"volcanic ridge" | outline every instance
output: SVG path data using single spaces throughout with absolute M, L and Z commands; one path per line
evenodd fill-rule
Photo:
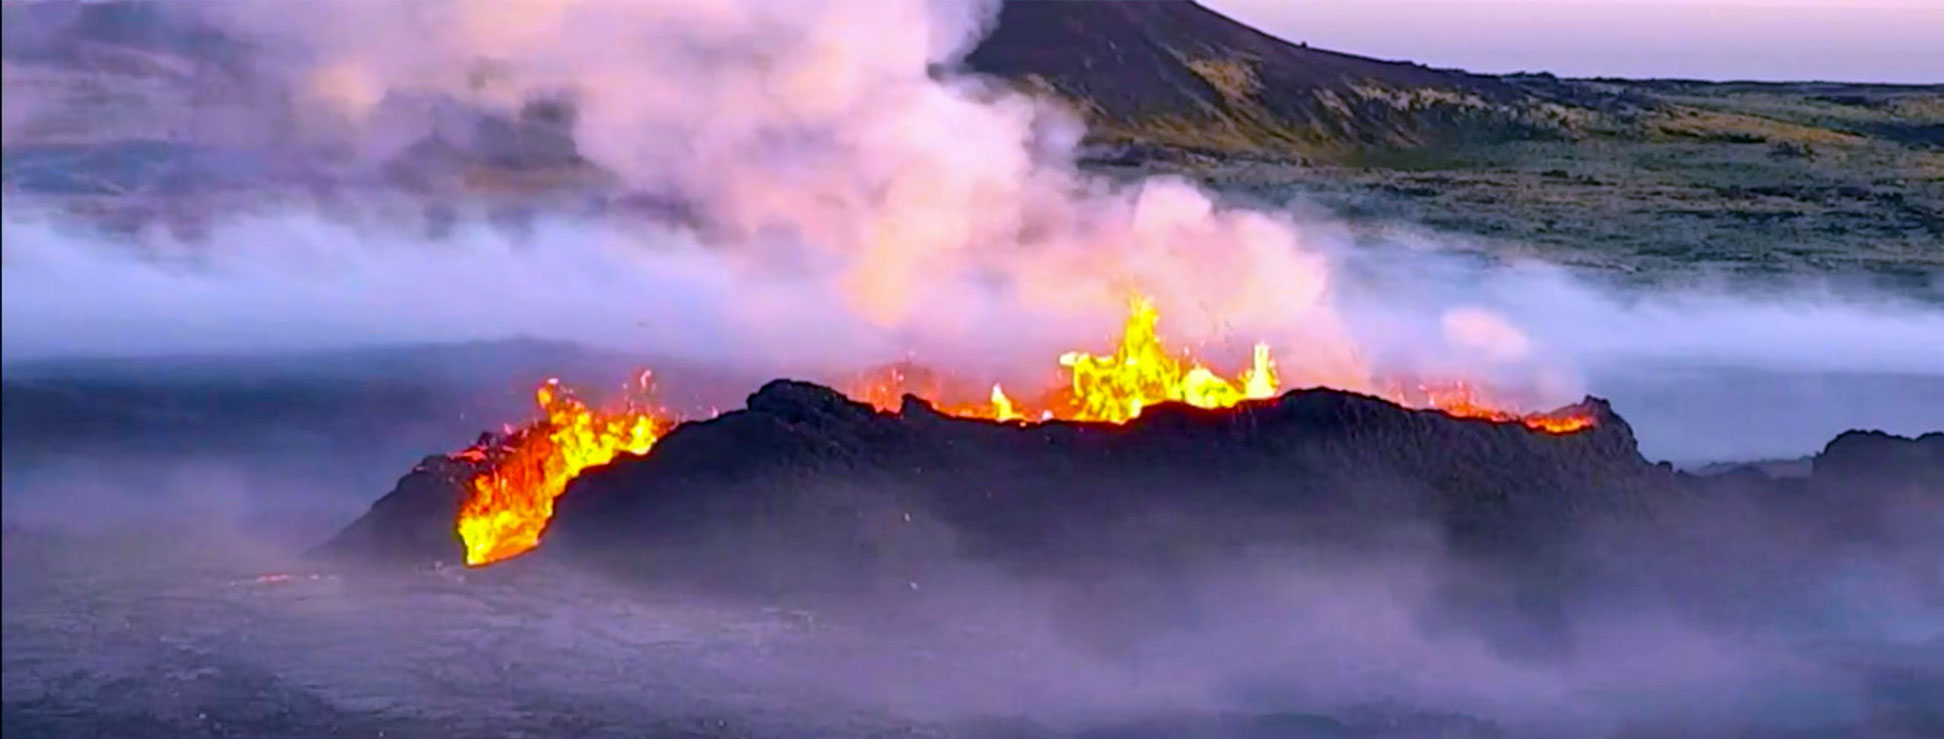
M 1554 137 L 1563 133 L 1567 109 L 1545 95 L 1496 77 L 1318 49 L 1280 39 L 1193 2 L 1013 2 L 1003 3 L 995 29 L 965 58 L 970 68 L 1066 101 L 1088 121 L 1092 138 L 1103 143 L 1214 152 L 1327 154 L 1357 147 L 1412 147 L 1468 141 Z
M 1004 422 L 945 415 L 913 395 L 891 413 L 817 385 L 778 379 L 748 398 L 747 408 L 675 427 L 646 455 L 623 454 L 576 477 L 561 496 L 536 555 L 676 579 L 692 576 L 760 591 L 836 582 L 845 587 L 914 583 L 936 561 L 979 561 L 1012 569 L 1055 570 L 1079 562 L 1132 562 L 1294 540 L 1354 540 L 1368 533 L 1427 523 L 1459 557 L 1527 567 L 1570 548 L 1575 538 L 1603 526 L 1647 526 L 1694 506 L 1733 497 L 1786 504 L 1811 522 L 1839 509 L 1852 522 L 1897 500 L 1938 501 L 1944 493 L 1944 432 L 1911 439 L 1870 432 L 1848 432 L 1829 444 L 1806 479 L 1774 479 L 1752 469 L 1704 479 L 1642 458 L 1631 429 L 1604 401 L 1590 397 L 1570 409 L 1596 422 L 1571 434 L 1552 434 L 1518 423 L 1459 417 L 1344 391 L 1311 388 L 1219 410 L 1161 403 L 1125 424 L 1058 421 Z M 327 557 L 410 567 L 463 561 L 454 523 L 472 481 L 491 467 L 480 454 L 429 456 L 366 514 L 317 550 Z

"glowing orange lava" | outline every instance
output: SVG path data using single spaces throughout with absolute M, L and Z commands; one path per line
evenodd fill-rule
M 1518 422 L 1532 429 L 1555 434 L 1571 433 L 1594 426 L 1594 420 L 1591 416 L 1566 413 L 1539 413 L 1521 414 L 1506 410 L 1498 404 L 1486 400 L 1479 389 L 1469 383 L 1455 381 L 1445 383 L 1420 385 L 1417 394 L 1422 401 L 1413 403 L 1407 394 L 1393 392 L 1390 399 L 1403 405 L 1435 409 L 1459 418 L 1477 418 L 1502 423 Z
M 1083 352 L 1068 352 L 1059 361 L 1070 372 L 1072 408 L 1070 414 L 1057 414 L 1072 420 L 1125 422 L 1139 416 L 1144 407 L 1164 402 L 1181 402 L 1203 408 L 1229 408 L 1245 400 L 1273 398 L 1280 387 L 1267 345 L 1256 345 L 1253 366 L 1233 380 L 1223 378 L 1201 364 L 1169 354 L 1156 333 L 1159 314 L 1150 301 L 1137 297 L 1132 304 L 1121 342 L 1111 355 L 1094 355 Z
M 932 403 L 940 412 L 950 415 L 1003 421 L 1062 420 L 1124 423 L 1139 416 L 1144 408 L 1162 402 L 1180 402 L 1203 408 L 1228 408 L 1245 401 L 1275 398 L 1282 388 L 1268 345 L 1255 345 L 1251 366 L 1230 380 L 1186 356 L 1170 352 L 1158 335 L 1159 312 L 1147 298 L 1133 298 L 1120 342 L 1111 354 L 1099 355 L 1076 351 L 1059 357 L 1070 386 L 1045 394 L 1040 408 L 1029 408 L 1013 400 L 996 384 L 987 402 Z M 1383 397 L 1406 407 L 1439 410 L 1453 416 L 1521 424 L 1547 433 L 1564 434 L 1594 426 L 1590 415 L 1519 414 L 1487 398 L 1477 387 L 1465 382 L 1449 382 L 1388 391 Z M 907 362 L 871 373 L 853 382 L 849 394 L 888 412 L 897 409 L 904 393 L 934 400 L 942 396 L 966 398 L 938 374 Z
M 668 426 L 656 412 L 631 403 L 616 411 L 593 410 L 576 398 L 556 380 L 549 380 L 536 391 L 536 400 L 545 417 L 507 435 L 496 449 L 473 447 L 452 456 L 491 465 L 471 480 L 469 497 L 461 504 L 456 530 L 464 544 L 467 565 L 485 565 L 522 554 L 536 546 L 553 510 L 554 501 L 583 470 L 610 462 L 621 453 L 645 454 Z M 649 377 L 645 372 L 638 387 L 645 394 Z
M 1014 423 L 1057 420 L 1125 423 L 1155 404 L 1175 401 L 1213 410 L 1277 396 L 1282 388 L 1267 344 L 1256 344 L 1250 366 L 1230 379 L 1183 354 L 1171 353 L 1158 335 L 1159 313 L 1149 299 L 1134 298 L 1118 346 L 1108 355 L 1071 351 L 1058 358 L 1069 383 L 1023 403 L 994 384 L 981 401 L 946 403 L 936 399 L 976 397 L 949 384 L 947 377 L 907 362 L 886 367 L 853 380 L 846 394 L 885 411 L 897 410 L 905 393 L 928 399 L 941 414 Z M 454 453 L 451 457 L 487 467 L 470 481 L 470 494 L 461 507 L 456 524 L 468 566 L 486 565 L 519 555 L 536 546 L 553 512 L 554 501 L 584 469 L 608 463 L 622 453 L 645 454 L 671 424 L 664 415 L 632 402 L 617 410 L 593 410 L 552 379 L 535 393 L 544 418 L 506 434 L 497 446 L 476 446 Z M 1389 391 L 1384 397 L 1406 407 L 1436 409 L 1453 416 L 1524 425 L 1549 434 L 1572 433 L 1595 425 L 1593 417 L 1583 415 L 1515 413 L 1485 398 L 1479 389 L 1462 381 Z M 648 376 L 644 372 L 639 390 L 646 393 Z

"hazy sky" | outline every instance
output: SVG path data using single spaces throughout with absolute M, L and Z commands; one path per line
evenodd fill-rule
M 1681 77 L 1716 79 L 1823 80 L 1944 83 L 1944 0 L 1203 0 L 1203 4 L 1283 38 L 1341 51 L 1482 72 L 1545 71 L 1574 76 Z

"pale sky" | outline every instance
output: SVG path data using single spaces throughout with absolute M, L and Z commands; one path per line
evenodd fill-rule
M 1565 76 L 1672 77 L 1715 79 L 1807 80 L 1944 83 L 1944 0 L 1201 0 L 1207 6 L 1280 37 L 1328 49 L 1481 72 L 1548 71 Z

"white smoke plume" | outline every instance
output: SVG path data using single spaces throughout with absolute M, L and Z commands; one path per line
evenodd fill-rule
M 1572 401 L 1585 389 L 1580 364 L 1672 355 L 1794 366 L 1803 355 L 1922 373 L 1944 367 L 1944 320 L 1934 308 L 1860 306 L 1830 297 L 1783 308 L 1703 295 L 1620 300 L 1550 272 L 1401 275 L 1362 283 L 1344 280 L 1343 262 L 1360 258 L 1328 229 L 1281 212 L 1227 206 L 1183 179 L 1108 182 L 1074 166 L 1081 125 L 1066 111 L 953 67 L 995 17 L 996 3 L 538 0 L 400 2 L 220 3 L 186 7 L 251 45 L 258 70 L 291 90 L 297 114 L 288 141 L 341 156 L 348 168 L 376 165 L 428 136 L 462 137 L 431 100 L 513 116 L 533 101 L 569 101 L 575 148 L 631 192 L 679 213 L 649 224 L 623 216 L 541 215 L 519 230 L 468 217 L 440 236 L 379 206 L 325 210 L 290 201 L 217 217 L 203 236 L 103 236 L 27 214 L 6 218 L 5 339 L 9 359 L 81 351 L 160 353 L 533 335 L 574 339 L 787 374 L 829 375 L 905 356 L 1030 388 L 1056 384 L 1052 359 L 1067 349 L 1101 347 L 1114 333 L 1131 292 L 1150 294 L 1163 312 L 1163 335 L 1221 367 L 1243 364 L 1251 342 L 1271 342 L 1287 388 L 1320 385 L 1374 391 L 1389 376 L 1469 377 L 1508 386 L 1532 406 Z
M 1155 181 L 1117 189 L 1077 175 L 1070 162 L 1079 127 L 1048 107 L 980 80 L 932 73 L 976 40 L 993 7 L 967 3 L 574 2 L 215 5 L 290 66 L 313 116 L 356 126 L 374 123 L 383 99 L 435 94 L 512 114 L 530 99 L 563 96 L 576 103 L 575 140 L 583 154 L 620 176 L 630 189 L 674 198 L 694 210 L 707 245 L 728 269 L 759 282 L 777 276 L 839 290 L 848 310 L 876 325 L 926 334 L 957 332 L 986 305 L 1030 305 L 1038 315 L 1112 315 L 1132 288 L 1154 293 L 1179 333 L 1264 332 L 1298 326 L 1329 332 L 1326 265 L 1272 214 L 1221 209 L 1184 182 Z

